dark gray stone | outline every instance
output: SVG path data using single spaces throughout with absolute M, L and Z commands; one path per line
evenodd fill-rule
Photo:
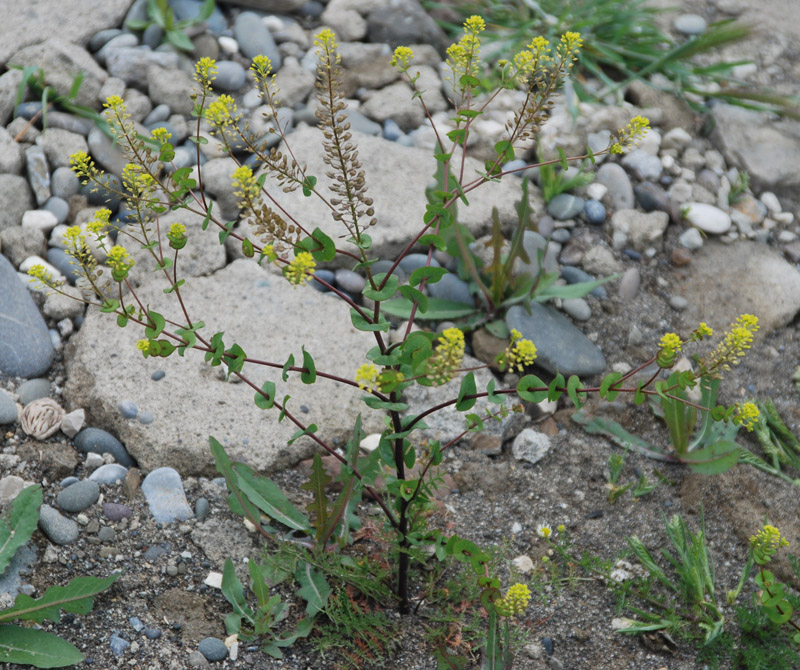
M 655 211 L 663 211 L 669 213 L 671 208 L 669 195 L 659 186 L 650 182 L 642 182 L 633 188 L 636 200 L 639 204 L 646 212 Z
M 91 120 L 60 111 L 49 111 L 47 117 L 48 127 L 62 129 L 87 137 L 89 133 L 94 126 L 94 124 Z
M 345 268 L 341 268 L 335 271 L 336 284 L 340 288 L 351 293 L 357 294 L 362 292 L 366 284 L 365 278 L 356 272 Z
M 225 659 L 228 655 L 228 650 L 223 641 L 213 637 L 209 637 L 202 640 L 198 645 L 198 651 L 209 661 L 215 662 Z
M 138 408 L 135 403 L 128 401 L 120 402 L 118 408 L 123 417 L 127 419 L 132 419 L 136 418 L 139 412 Z
M 44 320 L 26 287 L 17 277 L 16 270 L 4 256 L 0 256 L 0 285 L 3 289 L 0 293 L 0 373 L 28 378 L 39 377 L 48 371 L 53 361 L 54 349 Z
M 97 482 L 89 479 L 83 479 L 61 490 L 58 494 L 56 500 L 57 505 L 63 510 L 68 512 L 75 513 L 82 511 L 88 508 L 98 500 L 100 491 Z
M 398 46 L 412 44 L 431 44 L 442 54 L 447 47 L 450 41 L 432 17 L 428 15 L 417 0 L 393 0 L 384 6 L 374 10 L 367 17 L 367 22 L 369 41 L 373 43 L 387 43 L 393 49 Z
M 474 304 L 474 299 L 469 288 L 469 284 L 453 274 L 446 274 L 438 282 L 434 283 L 428 284 L 428 291 L 431 296 L 437 298 L 472 305 Z
M 606 217 L 606 209 L 598 200 L 587 200 L 584 205 L 584 213 L 588 222 L 593 225 L 602 225 Z
M 0 230 L 21 224 L 23 213 L 35 207 L 33 195 L 26 179 L 22 176 L 10 174 L 0 174 Z
M 63 198 L 52 196 L 45 203 L 41 209 L 51 212 L 56 218 L 58 224 L 61 224 L 65 222 L 69 214 L 69 204 Z
M 74 521 L 61 515 L 56 509 L 44 503 L 39 510 L 39 527 L 52 543 L 59 545 L 65 545 L 73 543 L 78 537 L 78 524 Z
M 335 281 L 335 274 L 333 271 L 325 269 L 320 269 L 315 271 L 314 276 L 329 284 L 333 285 Z M 321 292 L 330 292 L 327 287 L 316 281 L 312 281 L 311 284 L 315 289 Z
M 170 0 L 170 4 L 174 12 L 175 18 L 179 20 L 192 19 L 198 17 L 203 4 L 203 0 Z M 214 9 L 211 15 L 205 22 L 209 31 L 216 36 L 221 35 L 228 27 L 226 19 L 218 5 Z M 258 16 L 257 19 L 260 23 Z
M 135 465 L 134 461 L 117 438 L 102 429 L 90 427 L 82 430 L 75 436 L 74 443 L 76 448 L 80 451 L 86 453 L 91 452 L 101 454 L 106 453 L 110 453 L 114 458 L 117 463 L 126 467 L 131 467 Z
M 246 79 L 246 72 L 244 67 L 238 62 L 227 60 L 217 61 L 218 72 L 212 84 L 214 89 L 220 91 L 232 92 L 240 90 L 245 85 Z
M 522 306 L 512 306 L 506 314 L 506 323 L 509 328 L 518 330 L 524 338 L 532 340 L 537 348 L 536 364 L 553 374 L 560 372 L 565 375 L 587 376 L 601 373 L 606 368 L 606 360 L 600 349 L 596 346 L 564 316 L 548 306 L 538 303 L 530 303 L 530 315 Z
M 596 278 L 578 267 L 564 265 L 561 269 L 561 276 L 566 280 L 568 284 L 573 284 L 594 281 Z M 591 294 L 599 298 L 603 299 L 607 298 L 607 292 L 604 286 L 599 286 L 591 291 Z
M 411 275 L 413 271 L 426 265 L 427 261 L 427 254 L 417 253 L 412 253 L 404 257 L 399 264 L 399 268 L 404 271 L 407 275 Z M 436 260 L 432 258 L 430 264 L 433 267 L 440 267 L 440 264 Z
M 90 51 L 95 52 L 99 51 L 104 46 L 112 39 L 122 34 L 122 30 L 118 28 L 108 28 L 100 31 L 91 37 L 88 42 L 88 47 Z
M 128 472 L 127 468 L 117 463 L 105 464 L 96 469 L 90 476 L 89 479 L 103 485 L 112 485 L 124 480 Z
M 66 200 L 71 196 L 77 194 L 80 189 L 80 181 L 70 168 L 64 167 L 60 167 L 55 169 L 51 177 L 51 189 L 53 196 Z
M 196 519 L 200 522 L 204 521 L 207 517 L 211 508 L 207 499 L 202 497 L 196 501 L 195 510 L 195 515 Z

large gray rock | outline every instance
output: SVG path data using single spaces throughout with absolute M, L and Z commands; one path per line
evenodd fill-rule
M 68 42 L 60 29 L 56 27 L 51 34 L 57 34 L 61 37 L 50 37 L 43 42 L 20 49 L 10 58 L 10 62 L 15 65 L 40 67 L 44 70 L 45 81 L 63 95 L 69 94 L 75 77 L 81 72 L 85 74 L 75 99 L 77 104 L 94 108 L 98 100 L 98 94 L 108 74 L 101 68 L 87 51 L 79 45 Z M 4 35 L 6 34 L 8 26 L 4 24 Z
M 85 136 L 60 128 L 48 127 L 43 133 L 40 140 L 40 144 L 45 153 L 50 169 L 54 170 L 61 167 L 70 168 L 70 156 L 79 151 L 88 152 L 88 146 Z
M 24 284 L 19 280 L 15 269 L 5 257 L 0 256 L 0 331 L 0 374 L 30 378 L 38 377 L 46 373 L 52 363 L 54 351 L 45 322 Z
M 735 165 L 748 172 L 751 182 L 760 190 L 769 190 L 781 195 L 794 198 L 800 185 L 800 173 L 797 169 L 797 158 L 800 153 L 800 122 L 787 120 L 770 123 L 764 114 L 729 105 L 714 105 L 713 112 L 715 126 L 712 139 L 724 155 L 729 164 Z
M 425 189 L 432 180 L 436 165 L 431 153 L 421 149 L 404 147 L 384 139 L 353 133 L 353 142 L 359 146 L 358 156 L 364 168 L 367 187 L 367 196 L 373 199 L 377 225 L 367 231 L 373 240 L 372 254 L 381 258 L 394 258 L 421 228 L 426 205 Z M 478 237 L 490 229 L 492 207 L 497 207 L 501 224 L 508 229 L 516 225 L 518 220 L 514 205 L 521 197 L 520 179 L 507 177 L 499 183 L 486 183 L 468 194 L 469 208 L 459 201 L 458 218 Z M 347 231 L 333 220 L 330 209 L 317 197 L 304 198 L 301 189 L 287 194 L 268 178 L 265 185 L 278 204 L 304 225 L 312 228 L 318 226 L 335 240 Z M 301 128 L 289 136 L 290 145 L 298 161 L 307 165 L 307 174 L 318 177 L 317 188 L 327 197 L 332 197 L 328 187 L 330 180 L 326 175 L 331 169 L 322 160 L 322 132 L 315 128 Z M 466 159 L 465 180 L 476 178 L 476 170 L 484 170 L 483 165 L 474 159 Z M 531 187 L 530 199 L 534 213 L 540 208 L 535 188 Z
M 10 57 L 22 47 L 40 42 L 56 34 L 65 41 L 86 44 L 91 36 L 104 29 L 119 26 L 123 17 L 131 4 L 131 0 L 81 0 L 81 2 L 64 2 L 64 0 L 36 0 L 36 2 L 6 2 L 2 4 L 3 38 L 0 42 L 0 62 L 11 62 Z
M 758 316 L 761 328 L 757 335 L 763 337 L 778 328 L 788 325 L 800 309 L 800 273 L 778 253 L 765 245 L 753 242 L 741 241 L 732 245 L 706 244 L 694 254 L 691 272 L 681 284 L 679 293 L 688 300 L 690 306 L 682 313 L 687 333 L 703 320 L 720 333 L 743 312 Z
M 226 447 L 232 459 L 241 460 L 260 470 L 271 471 L 285 468 L 310 455 L 315 445 L 307 436 L 287 446 L 297 427 L 287 419 L 278 424 L 278 410 L 260 410 L 253 404 L 254 390 L 245 384 L 225 383 L 197 351 L 187 352 L 185 357 L 143 358 L 135 343 L 144 336 L 142 329 L 132 324 L 121 330 L 114 319 L 91 308 L 79 333 L 71 338 L 65 394 L 70 408 L 85 407 L 90 423 L 115 433 L 145 471 L 168 465 L 185 474 L 214 471 L 207 438 L 212 435 Z M 283 364 L 291 353 L 301 363 L 301 343 L 314 358 L 318 369 L 353 380 L 357 368 L 364 362 L 363 353 L 375 343 L 371 334 L 355 331 L 341 302 L 307 287 L 294 289 L 281 277 L 245 260 L 235 262 L 211 277 L 190 278 L 181 290 L 191 318 L 206 322 L 200 334 L 209 339 L 218 331 L 224 331 L 226 347 L 238 343 L 249 356 Z M 312 386 L 302 384 L 297 373 L 291 373 L 287 383 L 281 382 L 281 371 L 247 364 L 243 371 L 260 387 L 267 379 L 276 382 L 279 402 L 287 393 L 293 397 L 287 406 L 303 423 L 318 425 L 320 438 L 343 445 L 358 413 L 363 412 L 366 432 L 379 432 L 384 427 L 377 414 L 364 407 L 359 390 L 322 379 Z M 143 303 L 167 317 L 183 321 L 175 296 L 163 294 L 164 283 L 151 283 L 137 292 Z M 122 417 L 117 406 L 124 400 L 153 413 L 155 421 L 148 425 Z M 157 369 L 167 373 L 159 382 L 150 378 Z
M 23 78 L 23 74 L 22 70 L 12 69 L 4 73 L 0 78 L 0 126 L 4 127 L 11 119 L 15 105 L 17 90 Z M 1 43 L 0 50 L 4 47 L 6 43 Z M 0 61 L 4 60 L 0 57 Z
M 10 227 L 20 225 L 25 211 L 35 208 L 32 192 L 25 177 L 9 174 L 0 174 L 0 230 Z

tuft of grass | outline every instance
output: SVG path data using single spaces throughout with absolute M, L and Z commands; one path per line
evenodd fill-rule
M 584 42 L 579 64 L 572 83 L 578 96 L 585 100 L 607 100 L 611 97 L 620 100 L 626 86 L 638 78 L 654 86 L 647 78 L 657 74 L 658 87 L 681 98 L 696 111 L 706 111 L 701 98 L 713 98 L 748 108 L 764 110 L 800 119 L 800 98 L 782 96 L 733 78 L 732 68 L 750 61 L 715 62 L 710 65 L 698 65 L 693 59 L 699 55 L 712 54 L 721 47 L 739 42 L 751 34 L 750 26 L 730 20 L 714 23 L 703 34 L 678 40 L 656 27 L 655 16 L 663 10 L 645 5 L 645 0 L 423 0 L 423 4 L 437 16 L 442 27 L 451 35 L 459 34 L 464 19 L 472 14 L 481 14 L 487 22 L 484 56 L 492 61 L 513 57 L 536 35 L 543 35 L 555 44 L 566 30 L 580 32 Z M 588 81 L 589 76 L 600 83 L 599 87 Z

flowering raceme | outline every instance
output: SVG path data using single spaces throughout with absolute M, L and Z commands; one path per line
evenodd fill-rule
M 311 254 L 307 252 L 300 252 L 295 257 L 283 270 L 284 275 L 293 287 L 296 287 L 304 284 L 310 280 L 316 266 L 316 262 Z
M 522 614 L 527 609 L 531 595 L 528 586 L 524 584 L 518 583 L 509 587 L 507 594 L 502 598 L 496 600 L 494 604 L 497 611 L 501 616 L 508 617 Z
M 459 328 L 448 328 L 441 333 L 435 353 L 428 361 L 428 376 L 434 384 L 440 385 L 449 381 L 461 366 L 465 350 L 464 334 Z

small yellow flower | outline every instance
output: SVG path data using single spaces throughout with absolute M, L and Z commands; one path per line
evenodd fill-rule
M 497 611 L 501 616 L 508 617 L 522 614 L 527 609 L 531 596 L 530 590 L 526 584 L 516 583 L 509 588 L 505 596 L 495 601 L 494 605 Z
M 699 341 L 705 338 L 713 336 L 713 329 L 708 326 L 705 322 L 701 322 L 698 327 L 693 334 L 696 340 Z
M 314 272 L 316 266 L 316 262 L 310 252 L 299 252 L 289 264 L 283 268 L 283 274 L 293 287 L 296 287 L 304 284 L 310 279 Z
M 371 392 L 379 389 L 379 382 L 380 370 L 372 363 L 365 363 L 358 368 L 355 376 L 355 380 L 358 384 L 359 388 L 363 390 L 365 389 Z
M 103 237 L 107 228 L 110 224 L 110 218 L 112 211 L 106 208 L 101 208 L 95 213 L 94 217 L 87 225 L 87 231 L 96 238 Z
M 617 141 L 611 145 L 610 152 L 616 154 L 620 154 L 627 150 L 636 146 L 649 130 L 649 120 L 643 116 L 637 115 L 630 120 L 625 129 L 620 129 L 617 134 Z
M 116 245 L 109 251 L 107 261 L 108 266 L 112 269 L 112 276 L 114 280 L 119 282 L 126 278 L 129 271 L 135 264 L 135 260 L 131 258 L 127 250 L 120 245 Z
M 731 325 L 723 340 L 710 355 L 707 360 L 701 361 L 700 372 L 704 374 L 718 370 L 729 370 L 731 365 L 737 365 L 751 346 L 756 332 L 759 328 L 757 316 L 749 314 L 742 314 Z
M 321 31 L 315 36 L 314 43 L 315 46 L 324 50 L 331 51 L 337 48 L 337 45 L 335 33 L 331 30 L 326 28 Z
M 673 351 L 680 351 L 682 347 L 682 339 L 675 333 L 666 333 L 661 339 L 659 345 L 661 348 Z
M 564 524 L 560 524 L 557 528 L 557 531 L 560 533 L 564 533 L 566 529 L 565 525 Z
M 88 177 L 91 173 L 95 171 L 95 166 L 93 161 L 85 151 L 79 151 L 69 156 L 71 169 L 75 172 L 78 177 Z
M 166 143 L 173 136 L 167 129 L 163 127 L 152 129 L 151 133 L 151 137 L 160 144 Z
M 234 189 L 234 195 L 239 199 L 239 205 L 241 209 L 248 209 L 253 207 L 253 203 L 259 197 L 260 189 L 257 180 L 251 168 L 244 165 L 235 170 L 232 177 L 232 181 Z
M 142 352 L 145 358 L 147 357 L 150 352 L 151 345 L 149 339 L 143 339 L 138 341 L 137 342 L 137 349 Z
M 172 223 L 166 237 L 168 238 L 170 247 L 177 250 L 182 249 L 186 243 L 186 229 L 184 225 L 180 223 Z
M 267 77 L 272 71 L 272 64 L 269 58 L 259 53 L 252 61 L 250 69 L 257 75 L 261 77 Z
M 208 57 L 203 57 L 195 64 L 195 73 L 194 78 L 203 88 L 206 91 L 210 90 L 210 84 L 216 77 L 218 70 L 215 60 Z
M 120 109 L 124 109 L 125 105 L 123 98 L 117 95 L 112 95 L 107 98 L 103 105 L 107 109 L 113 110 Z
M 734 424 L 740 425 L 746 428 L 748 431 L 752 431 L 760 415 L 760 412 L 757 406 L 753 403 L 748 402 L 741 405 L 736 402 L 736 413 L 733 418 Z
M 486 26 L 484 20 L 481 16 L 477 15 L 472 15 L 464 21 L 464 26 L 465 30 L 473 34 L 477 34 L 484 31 Z
M 414 55 L 413 50 L 405 46 L 398 46 L 395 50 L 390 64 L 392 67 L 396 67 L 402 71 L 407 70 Z
M 205 117 L 209 122 L 218 127 L 222 127 L 230 125 L 238 120 L 237 114 L 238 110 L 235 100 L 229 95 L 223 94 L 214 101 L 209 104 L 205 111 Z
M 769 562 L 774 554 L 781 548 L 789 545 L 789 542 L 781 534 L 778 528 L 767 523 L 758 533 L 750 538 L 750 544 L 754 559 L 758 564 L 763 565 Z
M 48 287 L 55 288 L 63 284 L 63 282 L 55 280 L 51 272 L 49 272 L 42 264 L 37 264 L 28 269 L 27 274 L 32 278 L 30 282 L 37 280 Z
M 537 349 L 533 342 L 527 339 L 522 338 L 522 334 L 514 328 L 511 332 L 509 345 L 504 352 L 497 357 L 497 361 L 501 368 L 505 370 L 522 372 L 525 366 L 529 366 L 533 364 L 537 356 Z
M 443 331 L 439 337 L 439 341 L 435 353 L 428 361 L 428 376 L 434 384 L 440 385 L 449 381 L 461 365 L 465 351 L 465 345 L 463 332 L 457 328 L 450 328 Z
M 541 523 L 537 525 L 537 529 L 536 531 L 538 536 L 548 540 L 552 534 L 552 529 L 550 525 L 546 523 Z

